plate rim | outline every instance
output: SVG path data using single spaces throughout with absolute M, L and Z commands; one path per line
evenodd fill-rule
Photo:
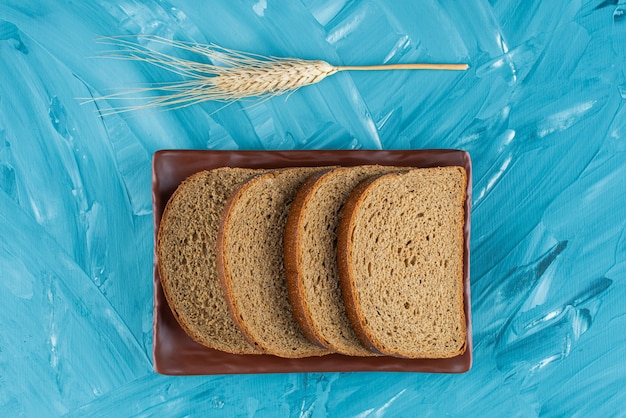
M 464 373 L 471 369 L 473 361 L 473 351 L 470 282 L 470 250 L 472 183 L 472 163 L 468 151 L 453 149 L 394 150 L 186 150 L 164 149 L 154 152 L 152 163 L 153 255 L 153 301 L 152 356 L 154 372 L 166 375 L 207 375 L 305 372 L 420 372 L 453 374 Z M 189 339 L 183 345 L 174 337 L 173 346 L 165 346 L 166 337 L 172 338 L 171 329 L 165 327 L 178 327 L 175 333 L 180 339 L 180 325 L 169 318 L 169 325 L 165 324 L 169 308 L 163 294 L 157 269 L 158 259 L 156 248 L 158 230 L 163 210 L 170 196 L 183 179 L 202 170 L 220 167 L 274 168 L 331 165 L 326 163 L 319 164 L 320 159 L 337 161 L 334 165 L 382 164 L 387 165 L 425 167 L 452 165 L 462 165 L 467 173 L 464 232 L 464 308 L 466 319 L 466 350 L 464 354 L 448 359 L 402 359 L 391 357 L 354 357 L 337 354 L 301 359 L 285 359 L 269 355 L 234 355 L 207 348 Z M 219 357 L 222 362 L 206 361 L 209 357 Z M 182 353 L 183 360 L 178 363 L 170 358 L 175 355 L 179 359 Z M 444 164 L 451 159 L 455 160 L 455 164 Z M 275 162 L 271 164 L 266 163 L 268 158 Z M 416 159 L 423 162 L 415 166 Z M 179 164 L 186 162 L 184 168 Z M 384 162 L 378 161 L 384 156 Z

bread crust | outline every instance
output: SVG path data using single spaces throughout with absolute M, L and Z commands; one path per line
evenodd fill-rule
M 337 167 L 309 177 L 299 191 L 290 209 L 285 236 L 285 262 L 287 273 L 290 301 L 300 327 L 308 338 L 329 349 L 344 355 L 367 357 L 380 355 L 365 347 L 355 334 L 345 311 L 342 296 L 326 293 L 334 286 L 341 288 L 336 268 L 336 243 L 328 242 L 331 238 L 328 231 L 317 231 L 320 226 L 315 219 L 315 214 L 325 218 L 331 215 L 330 209 L 338 210 L 353 187 L 362 179 L 374 175 L 408 169 L 403 167 L 371 165 Z M 311 265 L 307 255 L 311 245 L 316 248 L 332 249 L 332 261 L 326 255 L 318 254 L 312 257 L 321 257 Z M 312 266 L 321 274 L 320 283 L 313 285 Z M 323 303 L 323 309 L 328 309 L 328 316 L 321 319 L 317 302 Z M 336 218 L 328 218 L 327 222 L 331 222 L 337 228 L 339 213 Z M 311 230 L 307 234 L 305 224 L 312 221 Z M 322 205 L 320 199 L 330 198 L 330 202 Z M 338 194 L 334 196 L 327 195 L 331 190 Z M 336 241 L 336 229 L 332 234 Z M 319 290 L 314 290 L 313 286 L 320 286 Z M 325 265 L 328 261 L 334 265 Z M 341 196 L 341 200 L 334 199 Z M 308 235 L 312 233 L 316 238 Z
M 467 171 L 462 167 L 457 167 L 462 174 L 462 179 L 463 185 L 462 190 L 462 194 L 459 207 L 462 215 L 460 223 L 457 225 L 458 231 L 457 231 L 463 238 L 465 226 L 468 220 L 469 213 L 466 213 L 465 204 L 467 198 L 468 182 L 468 178 Z M 466 303 L 464 291 L 464 286 L 461 279 L 459 286 L 460 286 L 459 296 L 461 308 L 460 314 L 464 325 L 467 323 L 464 304 Z M 451 357 L 464 354 L 467 348 L 467 334 L 468 330 L 466 326 L 464 326 L 462 336 L 464 343 L 457 352 L 450 356 Z M 465 244 L 464 240 L 460 240 L 458 247 L 458 250 L 464 260 L 467 255 L 465 252 Z M 461 262 L 457 273 L 458 277 L 463 278 L 464 274 L 464 262 Z
M 255 176 L 244 182 L 227 200 L 221 215 L 218 230 L 216 250 L 216 264 L 219 281 L 222 287 L 228 307 L 233 319 L 248 342 L 257 349 L 266 354 L 267 350 L 258 343 L 253 337 L 248 327 L 241 319 L 239 312 L 240 310 L 232 296 L 233 291 L 231 281 L 228 279 L 231 275 L 230 269 L 224 258 L 224 236 L 228 227 L 231 214 L 231 209 L 251 186 L 253 180 L 259 177 L 272 177 L 274 173 L 268 173 Z
M 321 347 L 325 348 L 334 349 L 324 342 L 323 338 L 312 325 L 312 318 L 308 305 L 304 303 L 303 273 L 301 269 L 302 263 L 298 249 L 301 246 L 298 232 L 302 226 L 304 214 L 304 209 L 310 199 L 312 193 L 315 189 L 319 179 L 331 171 L 331 168 L 311 175 L 299 189 L 293 202 L 290 208 L 285 229 L 284 244 L 284 255 L 285 271 L 290 304 L 295 318 L 302 332 L 308 339 Z
M 186 321 L 181 317 L 176 308 L 177 304 L 173 294 L 170 292 L 170 288 L 167 284 L 168 276 L 161 262 L 157 263 L 157 265 L 162 289 L 171 311 L 174 317 L 184 331 L 195 341 L 203 345 L 213 348 L 206 342 L 202 336 L 187 326 Z M 183 181 L 174 192 L 167 203 L 163 212 L 159 229 L 157 233 L 157 252 L 159 260 L 163 260 L 165 248 L 163 242 L 163 230 L 168 219 L 171 208 L 170 202 L 177 198 L 185 184 L 191 181 L 192 176 Z M 195 175 L 201 174 L 200 172 Z
M 232 276 L 232 271 L 226 260 L 225 251 L 225 243 L 231 218 L 232 209 L 254 184 L 257 181 L 261 181 L 265 178 L 272 178 L 289 169 L 279 169 L 271 173 L 263 174 L 250 179 L 240 186 L 240 187 L 226 202 L 219 224 L 217 243 L 217 269 L 221 284 L 225 294 L 227 303 L 234 320 L 244 336 L 252 345 L 265 353 L 290 358 L 295 358 L 325 355 L 331 353 L 325 347 L 315 343 L 315 340 L 309 340 L 306 334 L 302 332 L 302 336 L 311 344 L 311 348 L 320 348 L 317 350 L 310 350 L 307 355 L 300 352 L 289 352 L 285 351 L 279 352 L 273 348 L 266 347 L 264 341 L 259 341 L 254 337 L 254 333 L 240 316 L 243 312 L 233 295 L 234 291 L 233 284 L 230 279 Z M 281 243 L 281 251 L 284 249 Z M 298 325 L 298 331 L 301 331 Z
M 352 232 L 354 228 L 355 214 L 356 209 L 366 194 L 370 185 L 387 173 L 370 177 L 362 181 L 352 190 L 341 211 L 337 235 L 337 260 L 339 272 L 340 284 L 343 296 L 344 305 L 346 309 L 346 313 L 356 335 L 360 342 L 371 351 L 378 354 L 383 354 L 373 341 L 373 338 L 368 334 L 367 329 L 363 327 L 364 315 L 361 311 L 357 293 L 354 289 L 354 276 L 351 270 L 352 262 L 352 254 L 349 250 L 350 246 Z

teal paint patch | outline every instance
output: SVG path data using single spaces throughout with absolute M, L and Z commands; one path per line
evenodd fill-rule
M 229 416 L 482 416 L 486 410 L 501 416 L 613 416 L 626 404 L 625 278 L 626 272 L 626 24 L 624 5 L 616 1 L 530 2 L 514 0 L 483 2 L 359 2 L 306 0 L 299 2 L 158 1 L 30 2 L 11 0 L 0 3 L 0 301 L 0 407 L 7 416 L 89 416 L 173 416 L 221 414 Z M 387 149 L 458 148 L 472 153 L 474 180 L 471 265 L 474 360 L 471 372 L 460 375 L 384 373 L 324 373 L 177 378 L 155 375 L 151 370 L 152 271 L 151 154 L 163 149 Z M 95 41 L 98 36 L 149 34 L 272 55 L 323 59 L 336 65 L 423 62 L 468 62 L 467 72 L 341 73 L 292 94 L 258 103 L 202 104 L 171 112 L 147 111 L 103 117 L 98 113 L 115 103 L 81 104 L 82 99 L 167 81 L 171 75 L 143 63 L 98 58 L 107 48 Z

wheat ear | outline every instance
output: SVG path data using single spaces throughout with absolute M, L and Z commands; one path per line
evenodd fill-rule
M 317 83 L 329 76 L 341 71 L 419 70 L 465 70 L 470 67 L 465 64 L 398 64 L 367 66 L 335 66 L 321 60 L 310 60 L 270 57 L 228 49 L 213 44 L 203 45 L 171 40 L 159 37 L 146 35 L 140 37 L 143 43 L 133 42 L 124 37 L 101 38 L 101 43 L 109 44 L 122 49 L 104 56 L 119 59 L 142 61 L 181 76 L 182 80 L 158 84 L 90 99 L 87 101 L 138 99 L 147 92 L 153 95 L 145 103 L 138 106 L 118 107 L 108 113 L 117 113 L 146 108 L 159 108 L 176 109 L 207 101 L 217 101 L 229 103 L 246 98 L 267 98 L 294 91 L 302 87 Z M 170 55 L 147 46 L 149 43 L 176 48 L 182 53 L 190 53 L 198 58 L 193 60 Z

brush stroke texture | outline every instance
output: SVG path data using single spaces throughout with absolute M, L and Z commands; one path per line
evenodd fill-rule
M 138 0 L 74 2 L 4 0 L 0 5 L 0 307 L 0 409 L 8 416 L 177 416 L 219 414 L 230 416 L 414 416 L 481 416 L 484 410 L 503 416 L 616 416 L 626 404 L 626 308 L 626 47 L 626 5 L 621 1 L 528 2 L 523 0 L 390 2 L 375 0 L 365 2 L 305 0 L 298 2 L 220 1 Z M 459 376 L 380 373 L 346 373 L 231 376 L 165 377 L 151 372 L 151 319 L 152 221 L 150 187 L 151 154 L 158 149 L 396 149 L 431 148 L 463 148 L 472 154 L 474 166 L 474 197 L 472 242 L 472 285 L 475 358 L 471 372 Z M 104 52 L 96 36 L 142 34 L 220 45 L 264 54 L 324 59 L 334 64 L 366 64 L 421 61 L 468 62 L 468 72 L 342 73 L 286 97 L 227 106 L 212 102 L 172 112 L 147 111 L 100 118 L 97 104 L 81 105 L 78 97 L 93 97 L 168 79 L 169 74 L 141 63 L 93 58 Z

